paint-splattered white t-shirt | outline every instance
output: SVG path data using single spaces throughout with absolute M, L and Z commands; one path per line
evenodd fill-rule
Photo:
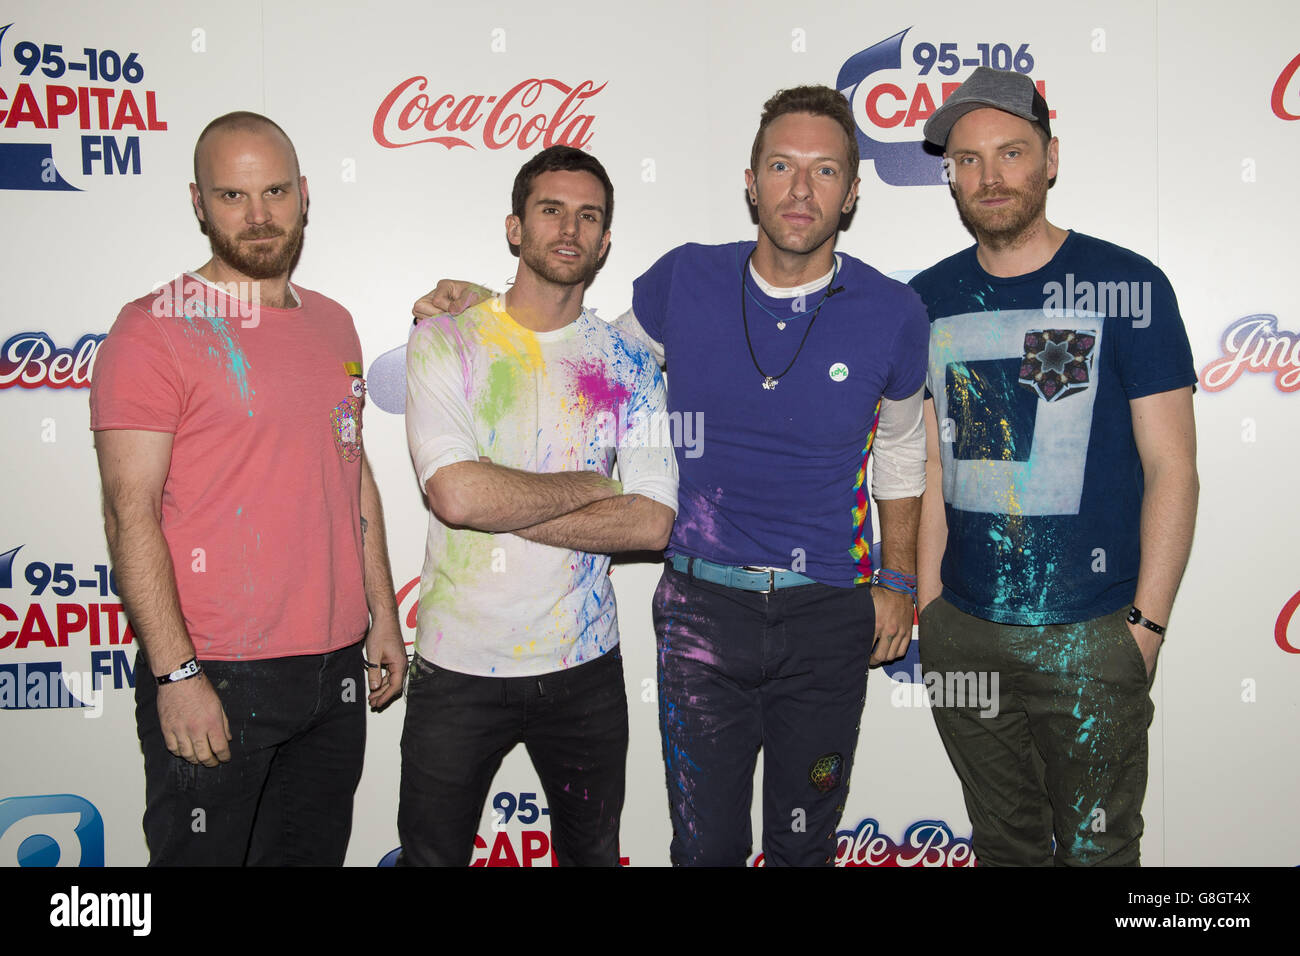
M 421 488 L 439 468 L 484 457 L 501 466 L 539 473 L 584 470 L 610 475 L 616 458 L 624 493 L 640 494 L 676 510 L 677 471 L 666 414 L 664 385 L 657 364 L 645 349 L 586 310 L 570 326 L 537 334 L 516 323 L 495 298 L 453 317 L 444 315 L 421 321 L 412 332 L 407 353 L 407 435 Z M 514 535 L 447 527 L 431 513 L 419 599 L 417 653 L 438 666 L 478 676 L 529 676 L 548 673 L 597 658 L 618 644 L 615 597 L 608 575 L 609 557 L 540 544 Z

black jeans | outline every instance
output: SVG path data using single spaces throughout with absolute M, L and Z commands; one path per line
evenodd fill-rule
M 627 708 L 620 651 L 616 648 L 597 659 L 569 669 L 535 677 L 498 678 L 467 675 L 437 667 L 416 656 L 410 674 L 402 743 L 402 763 L 398 825 L 402 848 L 396 865 L 466 866 L 471 860 L 474 839 L 491 783 L 506 754 L 520 741 L 525 745 L 548 800 L 554 853 L 560 865 L 618 866 L 618 832 L 624 798 L 628 729 Z
M 653 605 L 658 653 L 659 709 L 673 837 L 670 854 L 674 865 L 743 866 L 752 849 L 750 807 L 757 754 L 763 751 L 763 847 L 766 865 L 832 865 L 836 851 L 836 832 L 846 799 L 864 700 L 875 616 L 870 587 L 840 588 L 815 583 L 766 593 L 749 592 L 691 578 L 667 567 L 656 592 Z
M 165 747 L 156 705 L 158 688 L 143 654 L 137 655 L 136 718 L 144 758 L 146 782 L 145 833 L 152 865 L 342 865 L 351 831 L 353 799 L 361 774 L 365 748 L 367 687 L 359 644 L 326 654 L 248 661 L 203 661 L 204 671 L 221 699 L 231 730 L 231 761 L 209 768 L 172 755 Z

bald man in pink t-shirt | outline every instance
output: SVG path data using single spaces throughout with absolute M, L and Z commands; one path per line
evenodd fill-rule
M 365 677 L 371 706 L 379 710 L 399 694 L 406 667 L 377 490 L 362 450 L 363 358 L 350 314 L 338 303 L 288 282 L 301 243 L 308 189 L 291 143 L 276 124 L 254 113 L 232 113 L 213 121 L 197 140 L 191 200 L 213 250 L 207 264 L 123 308 L 97 356 L 91 392 L 91 418 L 104 492 L 106 533 L 121 594 L 142 646 L 136 681 L 137 721 L 146 771 L 145 831 L 152 864 L 342 864 L 350 832 L 353 794 L 360 778 L 365 736 Z

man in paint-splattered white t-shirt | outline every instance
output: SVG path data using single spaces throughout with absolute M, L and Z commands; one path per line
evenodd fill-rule
M 469 862 L 479 818 L 493 777 L 506 752 L 524 742 L 549 800 L 554 851 L 560 864 L 616 865 L 627 743 L 627 717 L 614 597 L 607 573 L 610 551 L 663 549 L 675 517 L 677 470 L 668 430 L 663 379 L 649 352 L 581 307 L 582 294 L 608 248 L 613 189 L 600 163 L 580 150 L 554 146 L 531 159 L 517 176 L 506 236 L 521 258 L 511 291 L 460 313 L 421 321 L 412 334 L 407 353 L 407 432 L 414 465 L 432 510 L 420 591 L 417 644 L 404 733 L 399 827 L 403 848 L 399 864 L 460 866 Z M 609 477 L 617 459 L 620 482 Z
M 666 436 L 665 391 L 657 364 L 645 349 L 584 309 L 574 322 L 554 331 L 534 332 L 517 322 L 495 297 L 459 314 L 421 321 L 408 345 L 407 427 L 413 458 L 423 486 L 442 468 L 485 458 L 496 466 L 533 474 L 585 472 L 608 476 L 617 457 L 624 495 L 639 494 L 676 511 L 676 479 L 673 450 Z M 421 658 L 457 672 L 487 677 L 523 677 L 545 674 L 596 659 L 618 644 L 614 593 L 608 576 L 609 554 L 531 541 L 522 535 L 450 526 L 431 516 L 419 598 L 417 650 Z

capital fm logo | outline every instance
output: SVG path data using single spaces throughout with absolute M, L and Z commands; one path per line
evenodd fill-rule
M 70 794 L 10 797 L 0 801 L 0 866 L 39 867 L 104 867 L 105 848 L 103 820 L 94 805 L 82 797 Z
M 115 572 L 106 564 L 87 565 L 76 560 L 47 562 L 35 556 L 20 567 L 16 559 L 25 546 L 20 545 L 0 555 L 0 711 L 21 710 L 80 709 L 88 719 L 102 716 L 110 689 L 125 693 L 135 686 L 135 636 L 117 594 Z
M 519 150 L 564 145 L 582 149 L 591 142 L 594 118 L 589 101 L 605 88 L 605 82 L 597 86 L 589 79 L 573 85 L 554 78 L 527 78 L 504 91 L 489 95 L 474 93 L 458 95 L 433 87 L 428 77 L 419 75 L 402 80 L 381 101 L 373 119 L 373 137 L 380 146 L 393 149 L 428 143 L 440 145 L 450 150 L 460 147 L 500 150 L 512 146 Z
M 1273 112 L 1280 119 L 1293 121 L 1300 120 L 1300 82 L 1295 82 L 1300 69 L 1300 53 L 1282 69 L 1276 80 L 1272 91 L 1270 104 Z
M 82 191 L 67 180 L 54 160 L 57 143 L 65 172 L 78 165 L 82 177 L 142 174 L 145 136 L 167 130 L 169 124 L 159 116 L 158 91 L 147 88 L 145 59 L 132 47 L 103 48 L 93 35 L 83 35 L 71 19 L 56 32 L 38 32 L 15 21 L 0 27 L 0 190 Z M 76 142 L 76 151 L 68 155 L 69 143 Z
M 905 39 L 910 27 L 851 56 L 840 69 L 835 86 L 847 97 L 857 124 L 857 136 L 861 159 L 873 161 L 877 176 L 889 186 L 945 185 L 941 159 L 936 153 L 927 152 L 921 132 L 925 122 L 964 81 L 964 72 L 982 66 L 1030 74 L 1036 64 L 1028 42 L 971 42 L 961 39 L 911 43 L 908 60 L 904 61 Z M 1044 81 L 1035 81 L 1040 93 L 1047 97 Z

